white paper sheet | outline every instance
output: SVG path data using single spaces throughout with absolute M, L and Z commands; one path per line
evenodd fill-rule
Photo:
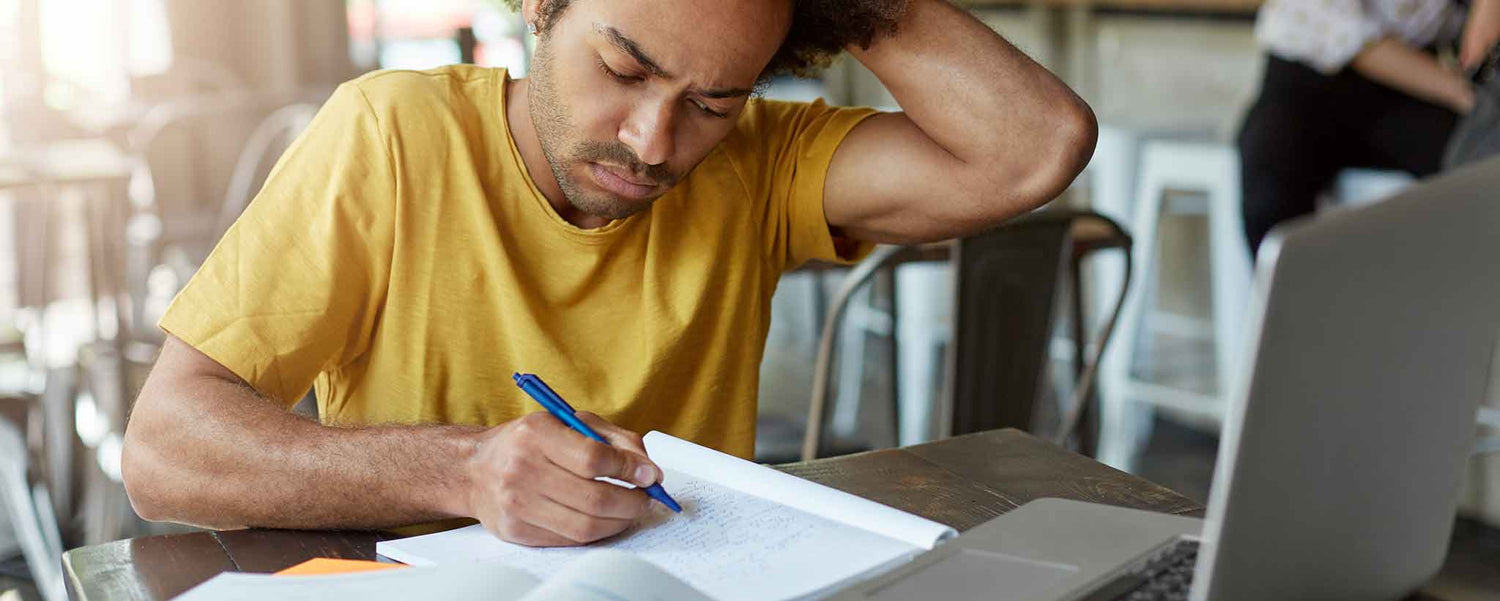
M 661 507 L 651 517 L 614 538 L 586 547 L 543 549 L 524 547 L 499 540 L 478 525 L 449 532 L 379 543 L 378 553 L 416 566 L 471 561 L 498 562 L 524 570 L 544 580 L 551 577 L 591 549 L 600 547 L 630 552 L 721 601 L 793 599 L 916 552 L 913 545 L 853 527 L 666 469 L 666 488 L 685 508 L 680 516 Z
M 665 472 L 664 488 L 685 507 L 680 516 L 656 505 L 653 516 L 614 538 L 584 548 L 538 549 L 505 543 L 478 526 L 442 533 L 378 543 L 377 551 L 388 558 L 417 565 L 470 561 L 498 561 L 518 567 L 546 580 L 591 548 L 610 548 L 631 552 L 722 601 L 795 599 L 905 559 L 953 534 L 952 528 L 658 433 L 646 436 L 648 451 Z
M 522 601 L 712 601 L 703 593 L 672 577 L 656 566 L 629 553 L 608 549 L 594 549 L 570 564 L 567 568 L 532 591 Z
M 670 462 L 673 469 L 813 514 L 902 541 L 929 551 L 941 541 L 958 535 L 951 527 L 850 494 L 658 432 L 651 432 L 644 437 L 649 456 Z

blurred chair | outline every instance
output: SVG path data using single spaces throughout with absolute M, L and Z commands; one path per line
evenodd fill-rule
M 1066 445 L 1076 435 L 1079 449 L 1086 454 L 1094 453 L 1097 412 L 1091 399 L 1096 370 L 1104 349 L 1108 347 L 1129 283 L 1129 263 L 1113 309 L 1091 344 L 1086 333 L 1085 292 L 1080 273 L 1084 259 L 1103 249 L 1130 249 L 1132 240 L 1118 223 L 1092 211 L 1045 210 L 1026 215 L 987 233 L 960 240 L 955 256 L 956 297 L 954 342 L 950 349 L 949 412 L 940 419 L 953 435 L 1005 427 L 1039 431 L 1039 402 L 1046 391 L 1044 383 L 1056 324 L 1060 323 L 1058 290 L 1070 289 L 1068 320 L 1072 325 L 1074 379 L 1069 400 L 1059 399 L 1057 443 Z
M 62 543 L 46 488 L 40 484 L 33 485 L 29 461 L 30 454 L 20 431 L 8 419 L 0 418 L 0 504 L 6 508 L 8 520 L 16 535 L 32 577 L 44 601 L 65 601 L 67 597 L 61 571 Z
M 945 353 L 952 340 L 952 286 L 950 254 L 945 245 L 932 247 L 923 254 L 908 254 L 884 264 L 873 277 L 872 285 L 860 288 L 850 300 L 846 322 L 840 331 L 837 343 L 839 357 L 863 357 L 870 338 L 882 338 L 892 341 L 889 368 L 896 418 L 893 432 L 896 446 L 906 446 L 934 439 L 934 423 L 929 409 L 938 395 Z M 858 419 L 864 393 L 866 366 L 863 360 L 838 361 L 836 392 L 830 426 L 834 437 L 851 436 L 858 428 Z M 820 331 L 824 320 L 821 312 L 817 321 Z
M 844 277 L 837 303 L 824 308 L 814 321 L 820 332 L 837 332 L 832 339 L 818 339 L 818 349 L 826 342 L 837 347 L 838 372 L 825 374 L 829 381 L 824 384 L 838 391 L 832 404 L 830 428 L 835 436 L 852 436 L 859 427 L 859 414 L 863 406 L 866 344 L 873 338 L 889 339 L 892 348 L 887 366 L 893 392 L 891 425 L 895 445 L 922 443 L 933 438 L 931 415 L 918 415 L 931 412 L 934 387 L 940 383 L 942 356 L 950 338 L 951 285 L 947 284 L 952 244 L 944 243 L 913 247 L 879 247 L 868 260 L 869 274 L 851 272 Z M 872 259 L 895 251 L 886 261 Z M 830 319 L 843 321 L 830 331 Z M 826 368 L 833 370 L 831 358 Z M 823 270 L 811 271 L 821 276 Z
M 39 468 L 32 475 L 40 479 L 31 497 L 47 506 L 39 508 L 45 531 L 72 525 L 78 443 L 75 434 L 75 401 L 79 398 L 78 369 L 80 349 L 92 340 L 117 336 L 116 318 L 124 307 L 118 275 L 125 185 L 129 171 L 128 161 L 111 142 L 97 138 L 42 143 L 24 152 L 27 177 L 6 182 L 16 195 L 22 220 L 16 231 L 19 305 L 16 324 L 24 333 L 24 362 L 4 362 L 7 371 L 19 367 L 19 381 L 5 382 L 2 394 L 35 397 L 33 419 L 28 419 L 28 440 L 32 442 Z M 56 299 L 58 274 L 83 275 L 69 284 L 82 284 L 69 298 Z M 57 252 L 60 243 L 83 251 L 80 257 Z M 19 531 L 27 526 L 25 522 L 12 525 Z M 67 262 L 81 258 L 81 265 Z
M 145 379 L 164 338 L 154 325 L 162 310 L 257 191 L 271 167 L 316 113 L 317 105 L 308 103 L 285 104 L 285 97 L 234 94 L 176 100 L 151 110 L 131 135 L 134 165 L 130 188 L 133 212 L 126 229 L 128 248 L 125 275 L 130 298 L 128 315 L 120 313 L 119 335 L 88 346 L 80 354 L 87 391 L 80 404 L 79 434 L 92 459 L 85 483 L 81 513 L 86 545 L 117 539 L 134 525 L 119 472 L 121 444 L 130 407 Z M 216 149 L 231 139 L 237 145 L 216 162 L 213 151 L 196 153 L 203 162 L 195 166 L 195 175 L 226 173 L 221 187 L 213 182 L 193 181 L 176 189 L 189 195 L 170 199 L 158 195 L 167 169 L 183 167 L 169 160 L 164 168 L 153 153 L 168 132 L 190 130 L 195 135 L 215 126 L 205 137 L 189 137 L 189 143 L 211 139 Z M 222 190 L 212 203 L 192 198 Z
M 285 129 L 300 110 L 279 114 L 273 124 L 265 122 L 281 108 L 297 104 L 319 93 L 279 94 L 226 93 L 184 97 L 151 108 L 128 136 L 135 165 L 129 188 L 133 213 L 127 226 L 128 256 L 126 275 L 133 301 L 129 321 L 134 337 L 159 342 L 160 337 L 145 311 L 153 269 L 170 264 L 180 286 L 217 242 L 228 204 L 243 206 L 245 190 L 253 191 L 263 177 L 263 157 L 273 152 L 279 157 Z
M 1133 469 L 1150 434 L 1151 407 L 1158 404 L 1215 421 L 1222 420 L 1223 407 L 1222 393 L 1209 394 L 1137 379 L 1132 370 L 1141 349 L 1142 336 L 1150 337 L 1155 327 L 1154 289 L 1158 271 L 1159 220 L 1164 209 L 1208 213 L 1212 290 L 1212 321 L 1201 325 L 1185 318 L 1189 330 L 1212 336 L 1219 391 L 1230 390 L 1241 338 L 1240 330 L 1250 288 L 1251 266 L 1242 224 L 1238 154 L 1229 145 L 1152 139 L 1141 144 L 1135 203 L 1130 226 L 1136 242 L 1131 255 L 1143 278 L 1127 297 L 1119 330 L 1122 341 L 1105 360 L 1101 375 L 1102 427 L 1099 460 L 1126 471 Z M 1199 205 L 1167 201 L 1181 191 L 1206 201 Z
M 1035 403 L 1040 396 L 1054 328 L 1057 289 L 1067 280 L 1078 286 L 1078 277 L 1063 281 L 1063 274 L 1076 273 L 1082 256 L 1104 248 L 1129 248 L 1129 237 L 1111 220 L 1091 212 L 1048 210 L 1025 215 L 989 232 L 958 241 L 951 257 L 956 283 L 954 338 L 948 352 L 949 385 L 943 387 L 946 398 L 934 404 L 942 434 L 958 434 L 1001 427 L 1033 428 Z M 830 306 L 819 348 L 802 458 L 814 459 L 821 450 L 834 344 L 852 297 L 880 270 L 891 263 L 911 260 L 925 248 L 882 246 L 850 272 Z M 1069 439 L 1077 424 L 1090 420 L 1087 401 L 1097 361 L 1110 336 L 1108 327 L 1101 334 L 1092 360 L 1077 359 L 1073 403 L 1063 407 L 1059 440 Z M 1073 290 L 1073 318 L 1082 325 L 1082 295 Z M 1084 447 L 1092 446 L 1092 435 L 1088 428 L 1079 432 Z M 1088 341 L 1075 340 L 1075 347 L 1081 356 Z M 840 361 L 862 363 L 862 357 L 843 356 Z M 1075 335 L 1081 335 L 1081 325 L 1075 326 Z

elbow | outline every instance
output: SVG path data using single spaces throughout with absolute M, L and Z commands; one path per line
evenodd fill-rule
M 1034 166 L 1023 194 L 1027 210 L 1035 209 L 1060 196 L 1073 182 L 1091 160 L 1098 138 L 1098 126 L 1097 119 L 1091 108 L 1081 99 L 1070 94 L 1070 98 L 1059 103 L 1049 124 L 1049 131 L 1043 136 L 1045 152 L 1038 153 L 1038 161 Z
M 140 518 L 153 522 L 182 521 L 182 503 L 171 482 L 171 474 L 175 468 L 168 458 L 175 456 L 159 433 L 169 429 L 142 419 L 140 415 L 134 415 L 126 432 L 121 453 L 121 478 L 131 507 Z
M 121 460 L 121 475 L 126 494 L 133 510 L 140 518 L 155 522 L 170 520 L 167 500 L 161 494 L 162 488 L 157 481 L 156 473 L 160 470 L 146 456 L 153 455 L 152 450 L 146 448 L 150 443 L 138 436 L 134 436 L 128 429 L 122 449 Z
M 968 220 L 972 225 L 967 231 L 978 231 L 1034 210 L 1057 198 L 1068 188 L 1091 159 L 1098 139 L 1098 124 L 1092 109 L 1080 99 L 1070 93 L 1067 98 L 1056 103 L 1025 139 L 1025 150 L 1019 153 L 1015 141 L 1004 151 L 1011 157 L 1021 156 L 1020 160 L 1011 159 L 1009 169 L 992 170 L 979 174 L 962 188 Z
M 1065 166 L 1064 174 L 1061 183 L 1061 189 L 1066 189 L 1091 160 L 1097 145 L 1099 129 L 1097 118 L 1089 105 L 1081 99 L 1075 98 L 1066 121 L 1065 131 L 1062 136 L 1060 163 Z

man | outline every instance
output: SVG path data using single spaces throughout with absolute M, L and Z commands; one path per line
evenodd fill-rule
M 340 87 L 160 323 L 171 335 L 132 413 L 122 466 L 129 497 L 142 517 L 218 527 L 373 528 L 459 517 L 474 517 L 500 538 L 527 545 L 576 545 L 615 535 L 650 509 L 645 494 L 593 480 L 602 475 L 646 485 L 661 480 L 637 433 L 655 429 L 746 457 L 753 449 L 756 388 L 772 293 L 781 273 L 810 259 L 853 260 L 875 242 L 917 242 L 963 236 L 1040 205 L 1060 193 L 1088 160 L 1096 133 L 1092 113 L 1068 88 L 977 21 L 943 0 L 525 0 L 519 8 L 539 41 L 530 80 L 472 67 L 371 74 Z M 752 99 L 752 92 L 768 75 L 818 66 L 846 47 L 881 79 L 907 112 L 894 114 Z M 546 415 L 509 382 L 513 370 L 541 373 L 614 447 L 590 442 Z M 315 383 L 322 425 L 286 410 Z

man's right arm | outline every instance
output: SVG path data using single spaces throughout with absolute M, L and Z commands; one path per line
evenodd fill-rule
M 476 517 L 496 536 L 522 544 L 545 546 L 582 544 L 616 534 L 648 511 L 649 498 L 644 493 L 593 480 L 598 475 L 645 484 L 660 480 L 660 470 L 648 460 L 640 436 L 588 414 L 579 415 L 612 443 L 613 448 L 584 438 L 544 413 L 534 413 L 493 428 L 443 425 L 342 428 L 325 426 L 296 415 L 257 393 L 233 372 L 177 338 L 170 336 L 134 407 L 125 437 L 122 470 L 131 505 L 145 519 L 188 523 L 217 529 L 249 526 L 316 529 L 389 527 L 456 517 Z

